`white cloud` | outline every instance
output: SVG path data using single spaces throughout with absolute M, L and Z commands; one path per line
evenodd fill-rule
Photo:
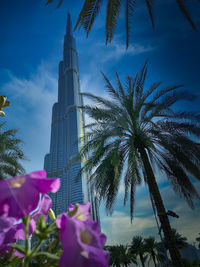
M 115 210 L 112 216 L 107 216 L 102 206 L 100 210 L 101 214 L 101 221 L 102 231 L 106 234 L 108 239 L 107 243 L 108 245 L 117 244 L 121 243 L 124 244 L 130 243 L 133 236 L 138 235 L 145 237 L 152 235 L 159 241 L 158 231 L 149 196 L 147 192 L 147 188 L 142 185 L 136 193 L 135 208 L 133 223 L 130 222 L 129 209 L 123 207 L 123 196 L 121 191 L 119 194 Z M 200 207 L 199 202 L 196 202 L 196 206 L 195 210 L 191 210 L 186 203 L 184 199 L 180 199 L 172 190 L 170 186 L 166 186 L 160 190 L 164 203 L 166 210 L 172 210 L 179 215 L 179 219 L 168 217 L 171 223 L 171 227 L 177 229 L 178 232 L 184 236 L 186 236 L 189 242 L 193 243 L 199 232 L 200 211 Z M 196 183 L 197 190 L 199 190 L 200 186 Z M 127 207 L 129 204 L 127 202 Z
M 49 145 L 51 122 L 51 112 L 53 103 L 57 101 L 57 78 L 50 72 L 47 64 L 42 63 L 38 68 L 36 72 L 31 75 L 29 79 L 21 79 L 10 73 L 10 81 L 5 84 L 2 88 L 3 92 L 7 95 L 11 104 L 6 113 L 7 128 L 19 128 L 19 137 L 25 142 L 24 151 L 30 161 L 23 164 L 28 172 L 38 169 L 43 169 L 44 156 L 49 150 Z
M 112 245 L 121 243 L 122 244 L 130 244 L 133 237 L 133 236 L 137 235 L 148 236 L 148 234 L 156 234 L 155 224 L 153 215 L 145 218 L 141 218 L 135 217 L 131 225 L 130 218 L 126 213 L 117 211 L 113 213 L 113 215 L 108 217 L 104 217 L 102 220 L 102 232 L 106 234 L 108 239 L 107 241 L 107 245 Z
M 105 45 L 104 43 L 100 43 L 96 45 L 100 47 L 100 50 L 103 45 L 104 49 L 103 53 L 98 54 L 100 57 L 101 55 L 101 62 L 104 63 L 105 63 L 111 60 L 118 60 L 123 57 L 126 56 L 128 56 L 139 55 L 139 54 L 148 52 L 156 48 L 150 45 L 132 44 L 130 45 L 128 49 L 126 49 L 126 47 L 124 43 L 120 43 L 119 41 L 113 40 L 112 43 L 107 46 L 105 50 Z

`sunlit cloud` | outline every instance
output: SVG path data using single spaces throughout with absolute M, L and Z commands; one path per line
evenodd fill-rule
M 99 57 L 101 56 L 101 62 L 104 63 L 105 63 L 111 60 L 118 60 L 125 56 L 130 56 L 137 55 L 148 52 L 155 49 L 156 48 L 150 45 L 134 44 L 130 44 L 128 49 L 127 50 L 125 44 L 115 40 L 113 40 L 112 43 L 107 46 L 107 49 L 104 49 L 104 54 L 98 53 Z M 103 46 L 104 48 L 106 44 L 100 43 L 96 46 L 99 46 L 100 50 Z
M 108 239 L 107 243 L 110 245 L 119 244 L 130 244 L 133 237 L 133 236 L 138 235 L 143 235 L 141 236 L 147 235 L 150 233 L 156 232 L 154 220 L 153 216 L 150 216 L 145 218 L 141 218 L 135 217 L 131 225 L 130 218 L 125 212 L 124 212 L 116 212 L 110 217 L 104 217 L 102 220 L 102 233 L 103 231 L 107 235 Z
M 116 205 L 112 216 L 107 216 L 102 205 L 101 211 L 102 215 L 101 226 L 102 224 L 102 229 L 108 236 L 108 244 L 130 244 L 132 237 L 138 235 L 145 237 L 152 235 L 160 242 L 160 238 L 158 234 L 158 230 L 152 208 L 152 206 L 147 190 L 146 186 L 140 186 L 136 194 L 135 207 L 134 218 L 132 224 L 131 223 L 129 213 L 129 201 L 126 207 L 123 206 L 123 187 L 120 189 Z M 187 204 L 184 199 L 180 198 L 174 193 L 169 185 L 160 189 L 161 194 L 163 199 L 166 210 L 172 210 L 179 215 L 179 219 L 169 217 L 171 224 L 172 228 L 176 228 L 178 232 L 184 236 L 186 236 L 189 242 L 193 243 L 199 232 L 200 210 L 200 205 L 196 201 L 195 210 L 191 210 Z M 196 182 L 197 190 L 199 190 L 199 186 Z
M 41 63 L 36 72 L 31 75 L 29 79 L 20 78 L 10 73 L 9 76 L 9 81 L 3 85 L 2 90 L 6 91 L 11 104 L 7 112 L 6 120 L 7 122 L 7 127 L 11 126 L 19 129 L 19 137 L 25 142 L 24 151 L 26 155 L 31 161 L 23 163 L 27 172 L 43 168 L 44 156 L 49 150 L 51 122 L 51 112 L 53 103 L 57 101 L 57 77 L 52 74 L 49 70 L 48 64 Z

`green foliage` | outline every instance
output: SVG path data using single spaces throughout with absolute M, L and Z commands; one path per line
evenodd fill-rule
M 130 253 L 134 255 L 140 259 L 142 266 L 145 266 L 145 262 L 146 262 L 148 256 L 147 255 L 147 246 L 146 246 L 144 241 L 142 237 L 140 236 L 134 236 L 132 240 L 131 246 L 129 252 L 130 250 Z
M 176 244 L 178 249 L 182 249 L 188 246 L 187 238 L 182 236 L 180 233 L 178 233 L 176 229 L 172 229 L 173 234 L 175 239 Z M 165 245 L 167 249 L 167 244 L 165 244 Z
M 146 256 L 147 254 L 149 261 L 147 262 L 153 261 L 155 266 L 156 267 L 156 265 L 158 262 L 158 255 L 157 251 L 158 249 L 158 245 L 154 237 L 150 236 L 150 237 L 144 239 L 144 248 L 146 252 Z
M 13 252 L 11 257 L 7 253 L 3 260 L 2 258 L 0 263 L 6 262 L 6 265 L 0 265 L 0 266 L 17 267 L 28 267 L 43 266 L 54 267 L 58 266 L 58 262 L 59 258 L 62 253 L 61 245 L 59 238 L 59 231 L 56 226 L 56 223 L 54 222 L 51 224 L 46 223 L 43 216 L 39 217 L 41 218 L 37 220 L 37 225 L 36 230 L 31 239 L 31 247 L 28 239 L 28 235 L 29 215 L 23 220 L 25 227 L 26 231 L 25 236 L 26 236 L 24 244 L 18 244 L 14 243 L 12 244 Z M 23 258 L 13 257 L 15 250 L 25 255 Z
M 111 42 L 113 38 L 115 29 L 119 18 L 120 12 L 123 7 L 125 11 L 125 24 L 126 42 L 126 46 L 128 49 L 131 29 L 131 20 L 135 13 L 136 0 L 124 0 L 126 1 L 118 0 L 107 0 L 106 19 L 105 23 L 106 35 L 106 43 Z M 85 31 L 87 36 L 90 32 L 94 24 L 95 20 L 100 12 L 100 10 L 105 2 L 102 0 L 85 0 L 82 8 L 79 15 L 75 28 L 79 27 L 80 29 L 82 26 Z M 175 0 L 180 10 L 193 29 L 196 30 L 196 26 L 190 14 L 189 9 L 186 4 L 184 0 Z M 152 25 L 154 28 L 154 19 L 153 10 L 154 0 L 145 0 L 145 1 Z M 57 7 L 60 7 L 63 1 L 64 0 L 59 0 Z M 47 6 L 55 0 L 49 0 L 46 3 Z
M 87 126 L 87 132 L 80 144 L 84 143 L 79 153 L 78 158 L 88 159 L 78 174 L 79 177 L 84 170 L 89 173 L 91 182 L 95 189 L 100 199 L 105 201 L 107 211 L 112 212 L 121 181 L 125 185 L 124 201 L 124 205 L 130 195 L 130 212 L 131 220 L 133 219 L 133 215 L 136 187 L 141 184 L 142 179 L 147 183 L 158 213 L 165 215 L 164 220 L 160 220 L 165 237 L 171 248 L 175 247 L 175 250 L 170 249 L 170 254 L 172 258 L 176 258 L 179 253 L 173 238 L 170 226 L 155 178 L 154 171 L 155 165 L 159 171 L 165 173 L 175 192 L 182 197 L 184 197 L 190 207 L 194 208 L 194 198 L 200 199 L 200 197 L 195 187 L 191 181 L 190 176 L 200 181 L 200 144 L 196 141 L 200 136 L 200 115 L 195 113 L 174 111 L 173 106 L 179 101 L 193 101 L 195 96 L 184 90 L 180 90 L 181 85 L 168 87 L 159 89 L 160 82 L 154 84 L 145 90 L 145 81 L 147 73 L 147 64 L 146 62 L 140 73 L 136 73 L 134 77 L 127 76 L 126 86 L 124 89 L 117 73 L 116 74 L 117 89 L 114 88 L 106 76 L 103 74 L 106 82 L 106 86 L 111 98 L 110 100 L 87 93 L 82 94 L 94 101 L 98 105 L 94 106 L 87 105 L 81 108 L 90 116 L 93 122 Z M 179 260 L 181 267 L 180 257 Z
M 199 235 L 196 239 L 196 240 L 198 243 L 198 247 L 200 250 L 200 233 L 197 235 Z
M 194 141 L 193 136 L 199 138 L 200 134 L 200 129 L 199 125 L 200 115 L 190 112 L 181 112 L 173 110 L 173 105 L 177 102 L 182 100 L 187 101 L 192 101 L 195 97 L 185 90 L 180 90 L 182 86 L 173 86 L 159 89 L 161 82 L 155 83 L 146 90 L 144 88 L 147 71 L 147 64 L 146 62 L 140 73 L 136 73 L 134 77 L 127 76 L 126 87 L 123 87 L 116 72 L 116 79 L 118 88 L 114 89 L 108 78 L 104 75 L 107 90 L 111 97 L 110 100 L 87 93 L 82 94 L 92 100 L 98 105 L 94 106 L 87 105 L 81 108 L 92 118 L 92 123 L 86 126 L 87 130 L 86 137 L 82 137 L 87 140 L 80 152 L 78 158 L 88 158 L 79 175 L 84 171 L 89 172 L 93 184 L 101 199 L 105 200 L 107 210 L 112 212 L 121 181 L 125 184 L 124 204 L 130 195 L 130 214 L 133 219 L 134 202 L 136 187 L 141 184 L 142 178 L 147 183 L 147 175 L 144 169 L 143 158 L 141 154 L 141 149 L 145 150 L 152 166 L 157 166 L 160 171 L 165 173 L 175 192 L 186 199 L 191 208 L 193 205 L 193 198 L 200 198 L 198 193 L 190 180 L 189 175 L 199 180 L 200 174 L 200 144 Z
M 109 251 L 110 255 L 110 259 L 109 262 L 110 266 L 117 267 L 123 266 L 127 267 L 132 263 L 133 263 L 137 265 L 136 256 L 129 252 L 131 251 L 125 246 L 121 244 L 120 245 L 110 246 L 105 247 L 105 249 Z
M 23 143 L 23 141 L 15 137 L 18 131 L 17 129 L 13 129 L 5 130 L 4 132 L 3 128 L 5 125 L 5 123 L 1 123 L 0 126 L 0 180 L 5 179 L 9 177 L 19 175 L 25 172 L 24 168 L 23 167 L 20 162 L 21 160 L 25 160 L 26 158 L 22 150 L 21 151 L 21 146 Z

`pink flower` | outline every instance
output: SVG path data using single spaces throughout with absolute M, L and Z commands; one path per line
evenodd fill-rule
M 60 239 L 62 243 L 63 251 L 59 263 L 59 267 L 65 267 L 69 266 L 78 267 L 108 267 L 108 252 L 104 251 L 104 247 L 106 240 L 106 236 L 100 232 L 100 228 L 98 223 L 90 220 L 85 221 L 81 221 L 73 218 L 68 217 L 66 214 L 62 214 L 56 221 L 57 225 L 60 230 Z
M 60 184 L 60 180 L 57 178 L 47 178 L 44 170 L 33 172 L 32 173 L 20 176 L 14 177 L 10 179 L 0 181 L 0 215 L 7 213 L 9 217 L 14 217 L 15 219 L 19 219 L 27 215 L 34 210 L 38 206 L 40 195 L 40 193 L 56 192 L 59 188 Z

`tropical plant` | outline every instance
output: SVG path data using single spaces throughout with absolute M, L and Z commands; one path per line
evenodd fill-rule
M 106 82 L 106 86 L 111 96 L 110 100 L 87 93 L 82 94 L 97 102 L 97 106 L 86 105 L 82 108 L 94 121 L 85 127 L 88 129 L 85 143 L 80 151 L 79 155 L 72 160 L 71 164 L 76 160 L 80 160 L 80 157 L 88 158 L 78 175 L 85 171 L 90 173 L 91 180 L 100 198 L 105 200 L 107 210 L 112 212 L 122 176 L 125 187 L 125 191 L 124 204 L 126 202 L 130 191 L 130 210 L 131 218 L 133 218 L 133 214 L 135 194 L 136 187 L 141 184 L 143 178 L 147 185 L 154 201 L 157 212 L 169 249 L 174 266 L 181 266 L 180 255 L 176 245 L 169 221 L 159 190 L 153 168 L 154 165 L 158 167 L 160 171 L 165 173 L 175 192 L 186 199 L 190 207 L 194 208 L 193 198 L 200 197 L 189 177 L 193 177 L 199 180 L 200 174 L 200 145 L 191 135 L 198 138 L 200 135 L 200 116 L 192 112 L 173 110 L 172 105 L 181 100 L 190 101 L 194 100 L 194 96 L 187 92 L 182 90 L 180 91 L 181 86 L 170 86 L 159 90 L 160 82 L 155 83 L 144 91 L 144 86 L 147 73 L 147 64 L 146 62 L 140 73 L 137 73 L 134 78 L 127 76 L 127 85 L 125 90 L 116 72 L 118 89 L 114 89 L 107 77 L 103 74 Z
M 196 239 L 196 240 L 198 243 L 198 247 L 200 250 L 200 232 L 199 235 Z
M 4 131 L 3 128 L 5 125 L 5 123 L 1 123 L 0 126 L 0 180 L 5 179 L 12 176 L 16 176 L 17 174 L 21 174 L 25 171 L 23 167 L 20 162 L 20 160 L 25 160 L 26 158 L 22 150 L 21 151 L 21 146 L 23 143 L 23 141 L 15 137 L 15 136 L 18 131 L 17 129 L 9 129 Z
M 120 245 L 110 246 L 105 247 L 105 249 L 109 251 L 110 255 L 110 259 L 109 262 L 110 266 L 117 267 L 127 267 L 132 263 L 136 264 L 137 266 L 137 263 L 135 255 L 131 253 L 129 253 L 128 247 L 121 244 Z
M 179 248 L 180 250 L 188 246 L 187 238 L 182 236 L 180 233 L 178 233 L 176 229 L 172 229 L 172 230 L 175 240 L 178 250 Z M 167 242 L 165 245 L 168 250 Z
M 170 263 L 170 261 L 167 254 L 167 250 L 164 244 L 164 242 L 158 242 L 157 245 L 157 257 L 158 261 L 161 265 L 161 266 L 165 267 L 163 266 L 171 266 Z
M 176 229 L 172 229 L 172 234 L 173 234 L 176 245 L 176 247 L 180 250 L 188 246 L 187 238 L 182 236 L 181 234 L 176 231 Z M 159 252 L 159 256 L 162 256 L 163 254 L 163 247 L 165 247 L 167 251 L 169 249 L 168 245 L 165 239 L 164 238 L 163 243 L 164 244 L 160 243 L 157 245 L 157 249 Z
M 119 16 L 122 7 L 124 7 L 125 17 L 126 46 L 129 47 L 129 42 L 131 27 L 131 20 L 135 13 L 136 4 L 136 0 L 128 0 L 124 1 L 114 0 L 107 0 L 106 23 L 105 27 L 106 29 L 106 43 L 110 42 L 112 41 Z M 85 31 L 87 36 L 90 32 L 98 14 L 99 14 L 104 1 L 100 0 L 85 0 L 82 9 L 80 13 L 76 24 L 75 29 L 79 26 L 79 27 L 83 27 Z M 191 16 L 187 6 L 184 0 L 175 0 L 180 10 L 183 14 L 194 30 L 196 30 L 196 26 Z M 152 25 L 154 28 L 154 24 L 153 7 L 154 1 L 150 0 L 145 0 L 145 1 Z M 59 0 L 57 7 L 60 7 L 63 1 L 64 0 Z M 45 3 L 47 5 L 53 2 L 55 0 L 49 0 Z
M 154 237 L 150 236 L 150 237 L 144 239 L 144 247 L 149 259 L 149 263 L 152 260 L 154 263 L 155 267 L 157 267 L 158 256 L 157 255 L 157 247 L 158 249 L 157 243 Z
M 131 246 L 130 249 L 130 253 L 132 253 L 134 255 L 138 256 L 140 260 L 143 267 L 145 267 L 145 262 L 147 259 L 146 249 L 143 238 L 140 236 L 134 236 L 132 240 Z

